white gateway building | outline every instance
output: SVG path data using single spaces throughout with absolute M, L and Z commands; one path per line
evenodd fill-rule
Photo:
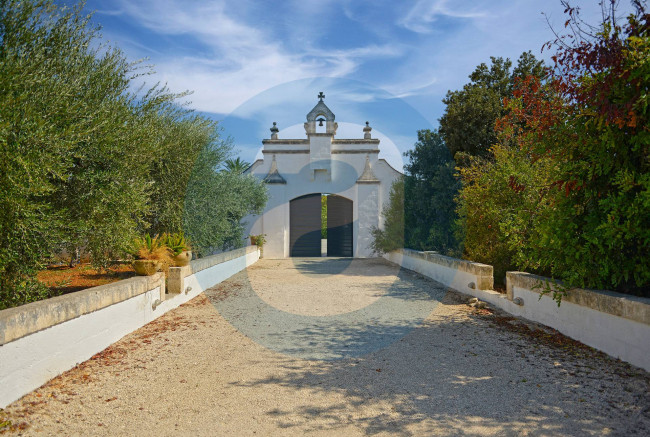
M 337 257 L 372 257 L 373 253 L 370 247 L 372 227 L 383 227 L 381 212 L 388 200 L 391 184 L 402 174 L 378 157 L 380 140 L 371 137 L 371 128 L 367 121 L 363 131 L 363 138 L 353 139 L 335 139 L 337 127 L 334 114 L 323 102 L 324 95 L 320 92 L 318 104 L 307 114 L 305 129 L 307 139 L 281 139 L 275 122 L 271 130 L 271 139 L 263 139 L 263 159 L 255 161 L 246 172 L 264 180 L 269 190 L 269 199 L 263 214 L 247 216 L 248 233 L 252 235 L 265 234 L 264 257 L 271 258 L 324 256 Z M 327 202 L 326 218 L 322 218 L 321 202 Z M 322 240 L 321 229 L 327 227 L 326 240 Z

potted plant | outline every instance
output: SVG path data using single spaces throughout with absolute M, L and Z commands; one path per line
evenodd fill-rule
M 258 235 L 250 235 L 251 245 L 255 245 L 259 248 L 260 252 L 260 257 L 263 257 L 263 247 L 266 241 L 265 236 L 266 238 L 266 234 L 260 234 Z
M 135 271 L 137 275 L 145 276 L 149 276 L 154 274 L 158 271 L 162 269 L 166 270 L 170 262 L 170 251 L 158 235 L 152 236 L 148 234 L 141 238 L 134 238 L 132 246 L 132 254 L 135 258 L 133 265 Z
M 164 234 L 164 242 L 165 244 L 171 252 L 173 264 L 178 267 L 182 267 L 188 265 L 192 258 L 192 252 L 190 251 L 190 247 L 182 231 L 171 234 Z

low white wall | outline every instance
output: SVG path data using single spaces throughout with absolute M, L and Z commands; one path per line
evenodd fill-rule
M 517 315 L 551 327 L 574 339 L 600 350 L 612 356 L 650 371 L 650 299 L 641 298 L 608 291 L 577 289 L 569 290 L 559 307 L 549 294 L 540 297 L 540 286 L 550 279 L 522 272 L 507 272 L 508 297 L 513 300 L 520 299 L 523 304 L 509 311 Z
M 151 277 L 138 277 L 18 307 L 0 311 L 0 400 L 0 408 L 4 407 L 58 375 L 91 357 L 125 336 L 160 316 L 195 297 L 206 289 L 224 280 L 257 261 L 260 257 L 257 248 L 249 247 L 193 261 L 186 269 L 188 276 L 184 278 L 186 286 L 180 294 L 165 294 L 164 277 L 159 273 Z
M 460 292 L 474 296 L 516 316 L 546 325 L 568 336 L 617 358 L 650 371 L 650 299 L 640 298 L 613 292 L 578 289 L 570 290 L 559 307 L 550 295 L 541 295 L 539 286 L 550 279 L 521 272 L 507 272 L 507 295 L 491 290 L 492 284 L 486 278 L 480 287 L 468 287 L 469 281 L 479 285 L 481 274 L 488 271 L 482 265 L 453 259 L 407 249 L 401 249 L 384 255 L 386 259 L 410 270 L 416 271 Z
M 493 267 L 488 265 L 453 258 L 441 255 L 434 252 L 421 252 L 409 249 L 401 249 L 384 254 L 384 258 L 405 268 L 420 273 L 437 281 L 444 285 L 455 289 L 464 293 L 473 294 L 478 291 L 489 290 L 493 289 Z

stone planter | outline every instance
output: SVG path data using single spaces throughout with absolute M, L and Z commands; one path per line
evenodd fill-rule
M 144 276 L 150 276 L 154 274 L 161 269 L 162 265 L 161 265 L 160 261 L 154 260 L 133 260 L 133 266 L 135 271 L 137 275 Z
M 190 262 L 192 258 L 192 252 L 190 251 L 184 251 L 180 253 L 180 254 L 173 257 L 174 265 L 177 267 L 183 267 L 189 265 Z

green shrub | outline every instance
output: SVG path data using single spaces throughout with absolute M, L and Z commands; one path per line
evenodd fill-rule
M 518 148 L 501 145 L 496 145 L 490 150 L 494 158 L 490 160 L 473 159 L 470 166 L 461 169 L 463 185 L 458 197 L 459 226 L 460 238 L 464 238 L 464 258 L 474 261 L 493 265 L 495 284 L 505 286 L 505 273 L 509 270 L 525 270 L 540 273 L 540 264 L 528 249 L 541 243 L 539 231 L 551 208 L 550 202 L 546 195 L 548 191 L 550 173 L 553 163 L 547 159 L 534 161 Z
M 553 163 L 553 176 L 547 182 L 548 189 L 543 193 L 548 206 L 537 222 L 535 238 L 522 239 L 518 264 L 525 265 L 533 259 L 540 271 L 564 281 L 567 286 L 617 290 L 626 293 L 650 295 L 650 159 L 649 101 L 647 91 L 650 84 L 650 17 L 642 3 L 634 3 L 636 13 L 629 16 L 626 26 L 620 26 L 613 14 L 598 25 L 586 28 L 577 10 L 569 8 L 569 22 L 579 38 L 567 43 L 556 41 L 555 64 L 548 87 L 533 81 L 521 84 L 515 95 L 510 116 L 505 119 L 511 130 L 518 129 L 521 133 L 517 139 L 518 146 L 536 160 L 547 160 Z M 516 223 L 508 229 L 517 230 Z
M 399 178 L 392 184 L 389 196 L 389 202 L 383 209 L 382 214 L 384 218 L 384 225 L 383 229 L 373 227 L 371 233 L 373 240 L 370 245 L 374 252 L 378 254 L 385 253 L 404 247 L 404 178 Z

